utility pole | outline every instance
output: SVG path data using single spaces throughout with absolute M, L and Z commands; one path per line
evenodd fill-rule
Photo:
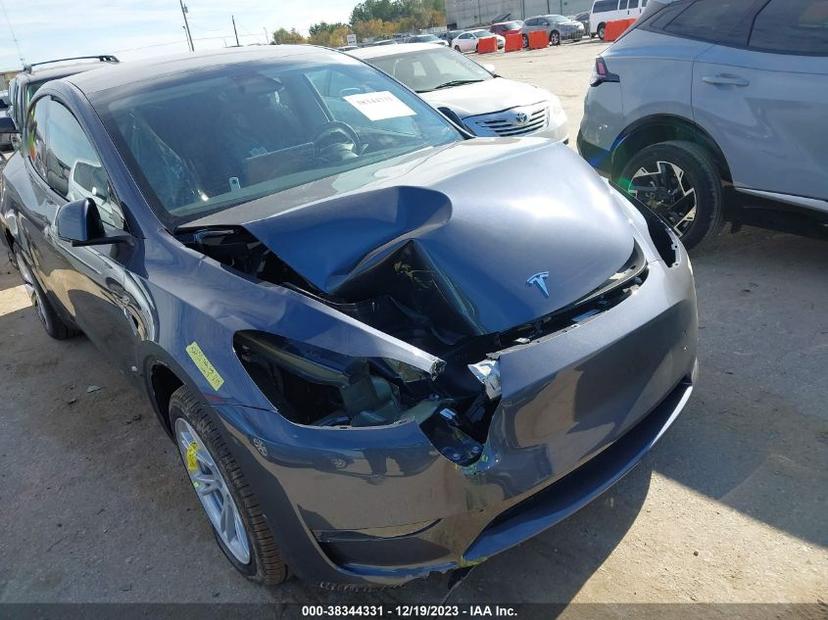
M 235 38 L 237 48 L 238 47 L 240 46 L 237 30 L 235 20 L 233 15 L 231 15 L 231 17 Z
M 183 18 L 184 20 L 184 27 L 187 39 L 188 44 L 190 51 L 194 51 L 193 41 L 188 22 L 187 17 L 188 10 L 183 0 L 179 0 Z
M 270 42 L 270 37 L 269 37 L 267 28 L 263 26 L 263 30 L 265 38 L 265 44 L 269 44 Z

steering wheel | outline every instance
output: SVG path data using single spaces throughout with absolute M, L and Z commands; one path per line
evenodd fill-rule
M 362 142 L 356 130 L 348 124 L 341 121 L 332 121 L 325 124 L 312 140 L 317 158 L 326 161 L 339 161 L 359 157 L 362 152 Z

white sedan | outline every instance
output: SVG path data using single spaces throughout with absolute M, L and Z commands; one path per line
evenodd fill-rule
M 484 67 L 463 55 L 449 49 L 428 44 L 404 44 L 386 48 L 363 48 L 348 53 L 385 72 L 415 91 L 430 104 L 475 135 L 513 137 L 530 135 L 548 138 L 558 142 L 567 142 L 567 118 L 558 97 L 546 90 L 526 83 L 507 80 L 496 75 L 493 67 Z
M 451 46 L 456 50 L 463 53 L 476 52 L 479 40 L 483 38 L 494 37 L 497 41 L 497 49 L 503 49 L 505 45 L 505 39 L 503 36 L 494 34 L 488 30 L 481 29 L 463 32 L 459 35 L 451 42 Z

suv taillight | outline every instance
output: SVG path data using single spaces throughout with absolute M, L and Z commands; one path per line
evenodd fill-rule
M 594 87 L 607 82 L 612 82 L 616 83 L 620 82 L 620 76 L 609 71 L 605 61 L 602 57 L 596 57 L 595 65 L 590 85 Z

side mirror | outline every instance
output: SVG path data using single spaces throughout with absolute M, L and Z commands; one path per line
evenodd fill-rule
M 70 243 L 74 247 L 97 246 L 131 242 L 132 237 L 126 233 L 108 234 L 105 229 L 96 204 L 90 197 L 64 204 L 58 211 L 56 221 L 57 234 L 59 238 Z
M 0 134 L 18 134 L 19 132 L 14 121 L 11 117 L 7 116 L 2 116 L 0 119 Z

